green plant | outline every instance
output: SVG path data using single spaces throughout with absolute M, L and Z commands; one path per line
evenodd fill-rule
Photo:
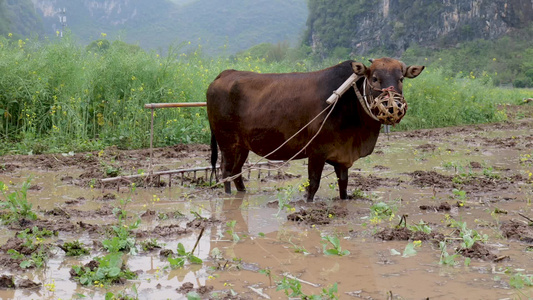
M 483 175 L 490 179 L 499 179 L 502 177 L 498 174 L 494 173 L 494 171 L 492 167 L 488 167 L 483 169 Z
M 0 189 L 6 201 L 0 201 L 0 208 L 9 210 L 5 213 L 0 215 L 0 217 L 5 224 L 10 224 L 14 222 L 19 221 L 22 219 L 28 219 L 33 220 L 38 219 L 36 215 L 32 210 L 32 203 L 27 201 L 27 191 L 30 186 L 31 176 L 22 185 L 21 190 L 7 193 L 9 187 L 0 180 Z
M 174 257 L 170 256 L 167 258 L 170 264 L 171 268 L 176 269 L 174 268 L 179 268 L 183 267 L 186 261 L 188 261 L 193 264 L 201 264 L 203 263 L 202 259 L 199 258 L 193 255 L 193 251 L 189 252 L 186 251 L 183 244 L 182 243 L 178 243 L 177 252 L 177 257 Z
M 408 229 L 414 232 L 423 232 L 427 234 L 430 234 L 432 231 L 431 227 L 426 223 L 422 220 L 420 220 L 418 224 L 408 225 L 407 226 Z
M 148 239 L 140 242 L 141 249 L 146 252 L 146 251 L 150 251 L 152 250 L 161 248 L 162 244 L 158 243 L 158 241 L 154 238 L 150 239 Z
M 123 254 L 119 252 L 114 252 L 101 257 L 94 258 L 94 267 L 86 266 L 72 266 L 71 275 L 83 285 L 92 286 L 90 285 L 101 286 L 111 284 L 122 283 L 124 280 L 137 278 L 137 275 L 133 272 L 126 268 L 122 259 Z
M 267 269 L 261 269 L 260 268 L 259 273 L 262 274 L 266 275 L 269 279 L 269 286 L 273 285 L 272 284 L 272 276 L 271 269 L 269 268 L 265 268 Z
M 227 232 L 232 236 L 232 239 L 234 243 L 235 243 L 239 242 L 241 238 L 238 235 L 235 231 L 236 222 L 238 222 L 235 220 L 233 220 L 226 223 L 226 224 L 228 228 Z
M 333 299 L 339 299 L 338 295 L 335 295 L 338 291 L 337 283 L 335 283 L 331 286 L 322 289 L 320 295 L 307 295 L 303 293 L 301 284 L 299 280 L 295 278 L 291 278 L 284 276 L 278 283 L 277 281 L 276 291 L 283 290 L 286 296 L 290 298 L 297 297 L 301 299 L 310 300 Z
M 454 266 L 458 263 L 455 260 L 459 255 L 456 253 L 450 255 L 447 251 L 447 245 L 446 241 L 443 241 L 439 242 L 439 245 L 441 252 L 439 263 L 439 264 L 444 265 Z
M 301 288 L 301 284 L 297 279 L 289 278 L 285 276 L 277 283 L 276 291 L 278 291 L 283 290 L 286 296 L 291 297 L 300 297 L 301 299 L 305 299 L 306 295 L 302 292 Z
M 278 188 L 277 198 L 278 200 L 278 211 L 276 215 L 278 217 L 282 210 L 286 209 L 290 210 L 292 208 L 289 204 L 297 190 L 308 187 L 308 182 L 306 186 L 305 183 L 299 187 L 295 187 L 292 185 L 286 185 L 288 186 Z
M 510 276 L 509 281 L 509 285 L 514 288 L 517 289 L 521 289 L 527 286 L 533 286 L 533 275 L 527 275 L 519 272 Z
M 118 221 L 116 225 L 111 226 L 111 231 L 107 233 L 110 237 L 102 241 L 103 247 L 109 252 L 129 251 L 130 254 L 137 254 L 136 240 L 134 236 L 133 231 L 139 227 L 141 220 L 137 219 L 131 224 L 127 224 L 126 221 L 128 214 L 125 209 L 126 205 L 132 200 L 121 200 L 121 204 L 122 208 L 116 207 L 113 210 L 113 214 L 118 217 Z
M 459 189 L 455 189 L 455 187 L 452 191 L 454 198 L 458 199 L 460 201 L 459 204 L 460 206 L 464 206 L 465 202 L 467 198 L 466 193 L 466 191 Z
M 331 236 L 327 235 L 322 237 L 323 252 L 327 255 L 335 255 L 342 256 L 349 255 L 351 251 L 347 250 L 342 250 L 339 239 L 335 236 Z M 334 247 L 331 249 L 326 249 L 329 243 L 330 244 Z
M 373 224 L 377 224 L 381 222 L 382 220 L 387 219 L 391 220 L 393 219 L 398 208 L 395 202 L 392 202 L 389 204 L 385 202 L 379 201 L 381 202 L 374 203 L 370 208 L 370 222 Z
M 449 219 L 449 226 L 453 228 L 457 228 L 459 232 L 459 236 L 462 238 L 461 246 L 464 250 L 473 247 L 474 243 L 478 241 L 484 243 L 488 240 L 488 234 L 479 234 L 476 230 L 468 228 L 466 222 L 457 221 L 453 219 Z
M 137 286 L 136 284 L 133 284 L 131 288 L 131 294 L 126 291 L 121 291 L 116 294 L 112 292 L 107 292 L 105 295 L 105 300 L 135 300 L 139 299 L 138 295 Z
M 44 245 L 39 245 L 29 256 L 21 254 L 17 250 L 13 249 L 9 249 L 6 253 L 10 254 L 11 258 L 18 260 L 22 260 L 20 263 L 20 268 L 24 269 L 33 267 L 40 268 L 46 265 L 49 257 L 49 253 L 48 248 Z
M 78 256 L 87 255 L 90 253 L 89 249 L 84 247 L 84 245 L 78 240 L 77 240 L 70 242 L 66 242 L 62 245 L 58 245 L 58 247 L 64 251 L 66 256 Z
M 292 245 L 292 247 L 295 253 L 301 253 L 305 255 L 309 254 L 309 253 L 303 246 L 299 246 L 292 242 L 291 239 L 290 237 L 288 242 Z
M 27 254 L 25 255 L 14 249 L 10 249 L 6 252 L 14 259 L 21 260 L 20 267 L 24 269 L 26 268 L 35 267 L 39 268 L 45 266 L 49 256 L 50 249 L 49 244 L 43 244 L 43 238 L 58 234 L 57 233 L 44 228 L 40 229 L 36 226 L 26 229 L 17 233 L 16 237 L 24 241 L 22 245 L 25 249 L 23 252 Z

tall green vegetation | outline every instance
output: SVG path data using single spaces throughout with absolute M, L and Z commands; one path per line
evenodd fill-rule
M 417 46 L 413 46 L 403 53 L 402 58 L 405 62 L 414 63 L 429 64 L 435 67 L 442 67 L 446 72 L 449 77 L 460 72 L 467 73 L 473 72 L 477 76 L 490 75 L 496 85 L 512 84 L 516 87 L 533 87 L 533 45 L 530 40 L 533 40 L 533 24 L 527 28 L 493 41 L 483 40 L 476 40 L 463 43 L 454 48 L 436 50 L 424 47 Z
M 246 70 L 265 73 L 315 70 L 338 63 L 338 58 L 319 62 L 302 58 L 295 62 L 287 60 L 280 61 L 241 55 L 234 58 L 211 58 L 202 54 L 201 46 L 193 52 L 182 53 L 180 46 L 170 48 L 165 57 L 119 41 L 109 42 L 103 33 L 101 38 L 85 48 L 68 37 L 56 41 L 18 40 L 13 37 L 0 37 L 0 127 L 0 135 L 5 142 L 0 146 L 0 152 L 29 153 L 94 150 L 115 144 L 120 148 L 136 148 L 149 146 L 150 120 L 151 112 L 143 108 L 145 103 L 205 101 L 205 92 L 208 86 L 223 69 Z M 505 97 L 501 89 L 492 88 L 490 75 L 478 77 L 467 72 L 451 77 L 444 68 L 435 69 L 430 67 L 418 78 L 406 83 L 405 91 L 409 105 L 409 113 L 398 128 L 409 129 L 495 121 L 506 116 L 495 111 L 495 103 L 520 101 L 528 91 L 506 90 Z M 208 143 L 210 134 L 204 108 L 172 108 L 156 110 L 154 127 L 156 147 L 179 143 L 199 142 Z
M 160 56 L 154 52 L 146 52 L 137 47 L 118 41 L 109 44 L 102 33 L 102 39 L 84 48 L 69 37 L 52 42 L 42 42 L 35 40 L 17 40 L 12 37 L 0 37 L 0 86 L 0 136 L 9 143 L 2 143 L 2 152 L 9 148 L 24 153 L 37 153 L 49 151 L 78 151 L 101 148 L 107 145 L 116 145 L 121 148 L 136 148 L 149 146 L 150 120 L 150 111 L 143 108 L 145 103 L 205 101 L 205 92 L 210 82 L 224 69 L 231 68 L 261 72 L 285 72 L 299 69 L 283 63 L 267 63 L 260 59 L 253 60 L 249 57 L 234 59 L 219 58 L 213 59 L 203 55 L 200 48 L 193 52 L 185 53 L 180 52 L 180 47 L 171 47 L 167 56 Z M 177 108 L 157 110 L 154 126 L 156 134 L 154 142 L 156 146 L 193 142 L 207 142 L 210 135 L 204 108 Z

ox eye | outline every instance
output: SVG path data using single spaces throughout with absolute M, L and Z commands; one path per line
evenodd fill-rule
M 378 83 L 378 78 L 374 76 L 372 78 L 372 82 L 376 83 L 377 81 Z
M 404 77 L 402 77 L 398 80 L 403 83 L 404 79 Z

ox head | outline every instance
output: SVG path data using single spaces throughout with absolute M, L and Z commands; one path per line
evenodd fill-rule
M 354 73 L 365 78 L 363 86 L 363 93 L 365 96 L 365 103 L 362 105 L 367 105 L 373 115 L 382 123 L 392 125 L 398 123 L 405 114 L 407 108 L 407 104 L 403 96 L 403 81 L 405 77 L 410 78 L 416 78 L 423 70 L 425 66 L 406 66 L 403 62 L 390 58 L 379 58 L 381 59 L 370 60 L 371 64 L 368 68 L 364 64 L 357 62 L 353 62 L 352 66 Z

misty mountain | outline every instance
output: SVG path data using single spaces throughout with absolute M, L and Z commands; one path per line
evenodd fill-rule
M 201 45 L 210 52 L 226 51 L 228 53 L 233 53 L 263 42 L 276 43 L 282 41 L 288 41 L 295 45 L 299 42 L 300 36 L 304 30 L 307 17 L 307 0 L 151 0 L 32 0 L 35 6 L 35 11 L 41 16 L 45 35 L 54 36 L 62 27 L 59 21 L 60 11 L 64 9 L 68 28 L 82 43 L 87 44 L 101 37 L 101 33 L 106 33 L 109 39 L 119 38 L 128 43 L 138 44 L 145 49 L 166 49 L 169 45 L 184 42 Z

